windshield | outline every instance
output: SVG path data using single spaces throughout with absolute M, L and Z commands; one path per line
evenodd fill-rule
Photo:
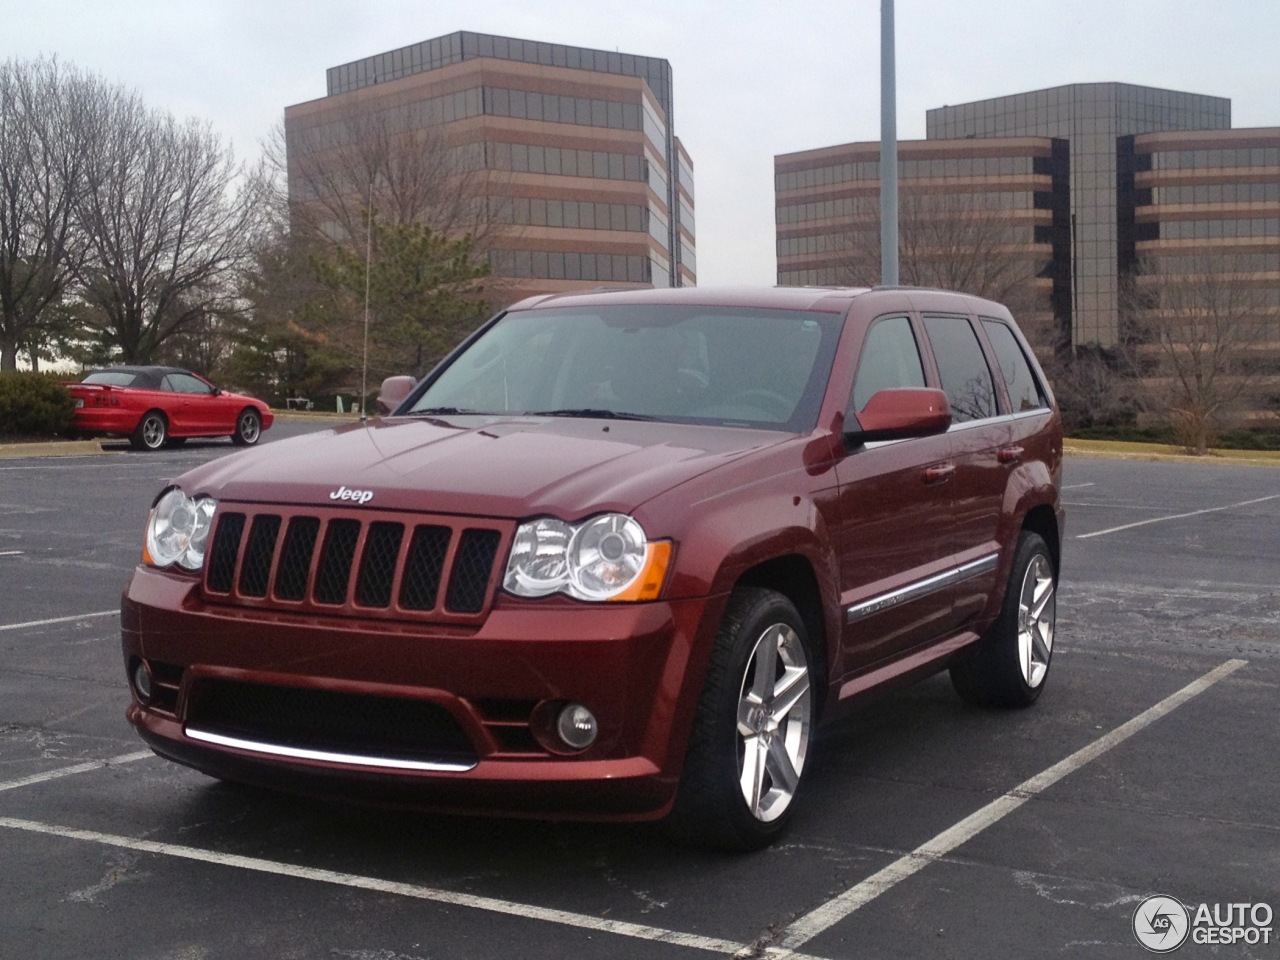
M 574 416 L 751 426 L 805 433 L 814 426 L 842 321 L 840 315 L 759 309 L 634 305 L 523 311 L 506 315 L 444 368 L 436 371 L 408 413 Z

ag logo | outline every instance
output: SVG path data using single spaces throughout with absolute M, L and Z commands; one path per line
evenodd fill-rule
M 1169 953 L 1180 947 L 1187 939 L 1190 927 L 1190 917 L 1185 907 L 1176 898 L 1160 895 L 1145 898 L 1135 910 L 1132 921 L 1133 931 L 1140 944 L 1146 949 L 1155 953 Z

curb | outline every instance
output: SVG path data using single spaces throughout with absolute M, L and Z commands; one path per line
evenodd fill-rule
M 98 440 L 69 441 L 30 442 L 26 443 L 0 443 L 0 459 L 32 458 L 37 457 L 69 457 L 107 454 Z
M 1168 453 L 1095 450 L 1071 446 L 1069 440 L 1063 447 L 1064 456 L 1071 457 L 1148 462 L 1183 463 L 1205 465 L 1242 465 L 1262 467 L 1280 467 L 1280 460 L 1273 458 L 1234 456 L 1227 452 L 1217 452 L 1201 456 Z

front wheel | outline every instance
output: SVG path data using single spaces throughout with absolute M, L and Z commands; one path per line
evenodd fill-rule
M 668 825 L 680 840 L 732 850 L 757 849 L 770 843 L 781 833 L 790 819 L 812 739 L 814 722 L 814 661 L 804 624 L 791 600 L 778 592 L 760 588 L 739 588 L 731 597 L 712 655 L 691 736 L 679 792 Z
M 261 416 L 255 409 L 244 409 L 237 419 L 235 432 L 231 436 L 233 443 L 243 446 L 254 445 L 258 440 L 261 433 Z
M 983 706 L 1024 707 L 1033 703 L 1042 692 L 1051 662 L 1056 622 L 1056 572 L 1051 554 L 1039 534 L 1024 530 L 1020 536 L 1001 613 L 993 626 L 967 658 L 953 665 L 950 672 L 953 685 L 964 701 Z
M 155 451 L 163 447 L 166 441 L 168 432 L 167 421 L 161 412 L 154 410 L 146 413 L 139 422 L 134 431 L 130 436 L 130 442 L 133 448 L 138 450 Z

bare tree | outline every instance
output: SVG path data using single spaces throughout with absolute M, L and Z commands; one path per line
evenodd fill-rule
M 147 362 L 164 342 L 195 321 L 235 309 L 233 279 L 248 257 L 259 211 L 255 187 L 218 136 L 205 125 L 190 120 L 183 124 L 148 110 L 136 96 L 120 91 L 100 92 L 94 103 L 94 126 L 89 137 L 85 163 L 87 186 L 77 205 L 77 216 L 90 241 L 89 256 L 79 274 L 79 294 L 91 308 L 89 323 L 129 362 Z
M 1270 339 L 1274 344 L 1278 322 L 1274 311 L 1268 315 L 1266 290 L 1228 254 L 1147 258 L 1125 287 L 1124 304 L 1152 346 L 1157 365 L 1151 383 L 1164 408 L 1177 442 L 1189 452 L 1206 454 L 1222 428 L 1254 394 L 1266 370 L 1257 352 Z
M 994 204 L 998 194 L 902 191 L 899 216 L 900 274 L 903 284 L 956 290 L 1004 303 L 1016 314 L 1030 317 L 1044 315 L 1049 309 L 1048 298 L 1035 281 L 1043 264 L 1026 251 L 1030 227 L 1011 224 L 1008 210 Z M 881 282 L 879 196 L 864 197 L 854 227 L 838 238 L 840 282 L 869 286 Z M 1035 343 L 1053 339 L 1051 331 L 1040 331 L 1024 321 L 1029 336 Z
M 294 226 L 321 230 L 333 242 L 358 246 L 365 240 L 370 210 L 387 225 L 420 224 L 436 234 L 457 239 L 467 236 L 478 253 L 485 252 L 489 240 L 501 230 L 502 211 L 488 201 L 490 174 L 485 168 L 482 142 L 457 142 L 447 132 L 447 125 L 428 117 L 410 117 L 417 104 L 370 112 L 354 107 L 319 126 L 296 130 L 286 139 L 288 184 Z
M 485 169 L 483 144 L 450 136 L 448 118 L 426 115 L 431 105 L 411 104 L 372 112 L 354 108 L 275 135 L 265 146 L 268 207 L 274 212 L 272 241 L 261 246 L 245 292 L 254 305 L 254 324 L 271 333 L 265 339 L 288 364 L 290 380 L 299 382 L 293 358 L 303 353 L 316 358 L 328 376 L 337 357 L 358 370 L 364 361 L 364 306 L 370 306 L 370 373 L 422 371 L 485 316 L 489 251 L 495 240 L 511 231 L 503 201 L 492 196 L 498 174 Z M 265 357 L 245 358 L 259 369 L 280 368 Z
M 84 256 L 84 234 L 77 229 L 74 217 L 76 202 L 84 186 L 84 160 L 82 142 L 89 91 L 102 85 L 49 59 L 32 61 L 10 61 L 0 64 L 0 370 L 14 370 L 19 349 L 25 349 L 38 359 L 40 346 L 48 339 L 52 308 L 60 302 Z

